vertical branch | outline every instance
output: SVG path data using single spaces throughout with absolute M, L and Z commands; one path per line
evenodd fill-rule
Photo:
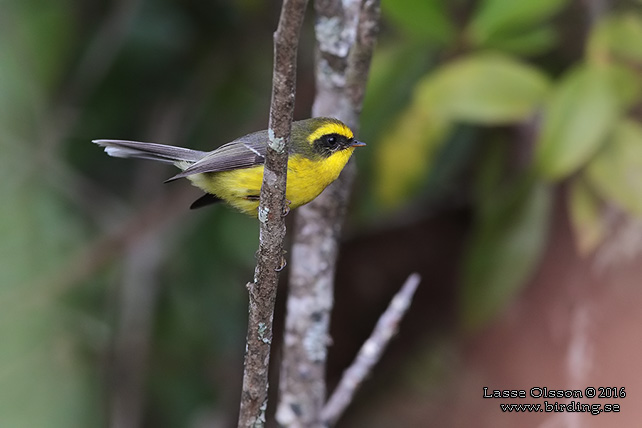
M 330 317 L 333 301 L 333 285 L 340 233 L 355 172 L 354 165 L 350 162 L 337 181 L 328 187 L 317 199 L 297 210 L 289 285 L 280 381 L 280 400 L 276 416 L 279 423 L 285 426 L 322 426 L 320 415 L 326 397 L 325 373 Z M 317 20 L 315 28 L 317 40 L 317 92 L 312 116 L 333 116 L 342 120 L 356 131 L 379 22 L 379 0 L 316 0 L 315 5 Z
M 278 273 L 283 263 L 283 240 L 285 236 L 285 193 L 289 142 L 295 97 L 296 59 L 299 35 L 304 15 L 307 0 L 284 0 L 278 26 L 274 36 L 274 63 L 272 96 L 269 123 L 267 149 L 258 215 L 260 223 L 258 259 L 253 282 L 247 285 L 249 293 L 249 312 L 243 382 L 238 427 L 264 426 L 267 403 L 269 354 L 273 334 L 272 325 L 278 278 Z

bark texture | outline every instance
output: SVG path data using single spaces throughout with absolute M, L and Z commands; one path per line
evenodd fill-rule
M 249 295 L 249 310 L 243 382 L 238 427 L 259 427 L 264 425 L 267 403 L 269 358 L 273 334 L 273 317 L 279 272 L 284 264 L 283 242 L 285 235 L 285 194 L 289 143 L 295 96 L 296 62 L 299 37 L 307 0 L 284 0 L 278 26 L 274 36 L 274 63 L 272 96 L 268 131 L 269 136 L 258 215 L 260 223 L 259 244 L 254 281 L 247 284 Z
M 317 199 L 297 210 L 292 255 L 280 381 L 280 400 L 276 416 L 279 424 L 290 427 L 313 427 L 322 425 L 321 412 L 326 398 L 325 374 L 327 347 L 330 342 L 329 331 L 330 316 L 333 303 L 333 289 L 340 234 L 355 172 L 354 164 L 350 161 L 338 180 L 327 188 Z M 364 92 L 379 22 L 379 0 L 320 0 L 315 2 L 316 17 L 317 59 L 316 74 L 317 92 L 312 116 L 332 116 L 341 119 L 357 133 Z

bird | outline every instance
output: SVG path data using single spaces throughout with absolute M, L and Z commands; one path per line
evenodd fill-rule
M 257 216 L 269 131 L 263 130 L 245 135 L 208 152 L 161 144 L 125 140 L 97 139 L 92 142 L 104 148 L 105 152 L 112 157 L 146 159 L 174 164 L 182 171 L 165 182 L 186 178 L 206 193 L 189 206 L 194 209 L 222 201 L 248 215 Z M 330 184 L 336 180 L 357 147 L 366 146 L 363 142 L 356 140 L 351 129 L 337 118 L 317 117 L 292 122 L 287 171 L 286 198 L 292 210 L 313 200 Z

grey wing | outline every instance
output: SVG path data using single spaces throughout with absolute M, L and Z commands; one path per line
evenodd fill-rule
M 212 172 L 218 172 L 250 167 L 263 164 L 265 160 L 267 133 L 266 131 L 259 131 L 242 137 L 229 143 L 225 144 L 211 152 L 190 166 L 180 173 L 170 178 L 168 181 L 186 177 L 194 174 Z

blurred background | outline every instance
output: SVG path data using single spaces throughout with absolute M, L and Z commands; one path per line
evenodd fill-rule
M 405 278 L 415 270 L 424 278 L 401 330 L 339 426 L 540 427 L 639 426 L 642 379 L 638 376 L 642 293 L 642 2 L 634 0 L 383 0 L 382 30 L 373 61 L 358 138 L 369 145 L 355 155 L 359 170 L 338 267 L 328 378 L 332 388 Z M 246 282 L 252 279 L 258 232 L 257 222 L 220 205 L 191 212 L 187 207 L 200 193 L 186 182 L 162 183 L 175 172 L 165 164 L 108 158 L 91 139 L 116 138 L 158 142 L 209 150 L 240 135 L 266 127 L 271 87 L 272 38 L 281 4 L 275 1 L 115 0 L 21 0 L 0 3 L 0 427 L 224 427 L 236 425 L 246 327 Z M 588 403 L 620 403 L 621 413 L 594 415 L 575 413 L 504 414 L 498 399 L 483 399 L 483 390 L 536 388 L 625 387 L 627 398 L 579 400 Z M 314 35 L 311 9 L 300 41 L 296 119 L 308 118 L 314 95 Z M 287 269 L 277 304 L 276 332 L 282 325 Z M 543 399 L 525 399 L 512 402 L 543 404 Z M 271 361 L 278 367 L 278 342 Z

